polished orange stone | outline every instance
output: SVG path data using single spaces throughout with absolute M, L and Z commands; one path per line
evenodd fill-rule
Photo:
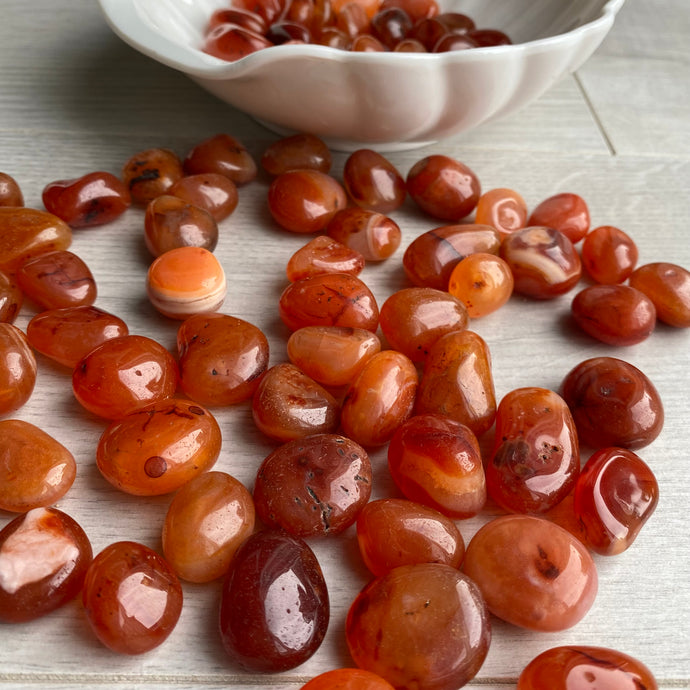
M 24 205 L 24 198 L 19 184 L 12 176 L 4 172 L 0 172 L 0 206 L 20 207 Z
M 413 287 L 399 290 L 390 295 L 382 305 L 380 311 L 380 327 L 390 347 L 403 353 L 415 362 L 423 362 L 427 357 L 430 349 L 441 336 L 454 331 L 466 330 L 469 320 L 467 309 L 462 302 L 448 292 L 424 287 Z
M 0 271 L 0 322 L 13 323 L 21 308 L 24 297 L 15 280 L 3 271 Z
M 94 414 L 109 419 L 119 419 L 150 404 L 172 397 L 177 389 L 179 376 L 177 364 L 171 353 L 153 339 L 138 335 L 127 335 L 107 340 L 92 350 L 81 360 L 73 371 L 72 384 L 74 395 L 82 406 Z
M 590 218 L 588 206 L 582 197 L 574 193 L 559 193 L 548 198 L 539 203 L 532 211 L 527 221 L 527 225 L 549 227 L 561 232 L 575 244 L 584 238 L 590 229 Z
M 243 185 L 255 179 L 257 175 L 257 165 L 253 158 L 244 145 L 236 138 L 225 133 L 220 133 L 200 142 L 191 149 L 184 158 L 183 167 L 186 175 L 213 173 L 224 175 L 237 185 Z
M 56 216 L 44 211 L 20 207 L 0 207 L 0 270 L 12 275 L 22 263 L 47 251 L 66 250 L 72 243 L 72 231 L 66 223 Z
M 350 207 L 338 211 L 329 222 L 326 231 L 328 235 L 360 253 L 366 261 L 375 262 L 382 261 L 392 256 L 400 245 L 402 237 L 401 229 L 393 219 L 381 213 L 357 207 Z
M 262 167 L 269 175 L 276 176 L 290 170 L 303 169 L 313 169 L 327 174 L 330 170 L 332 163 L 332 155 L 327 145 L 317 136 L 307 133 L 301 133 L 281 138 L 269 145 L 263 152 L 260 163 Z
M 690 270 L 669 262 L 657 262 L 640 266 L 630 275 L 629 284 L 646 295 L 654 304 L 658 319 L 671 326 L 679 328 L 690 328 Z
M 212 467 L 219 456 L 222 438 L 219 425 L 210 412 L 194 402 L 173 398 L 157 402 L 111 423 L 102 434 L 97 447 L 96 458 L 98 468 L 107 481 L 124 492 L 136 495 L 150 496 L 166 494 L 178 489 L 193 478 Z
M 376 674 L 362 669 L 352 668 L 343 668 L 341 669 L 335 669 L 320 674 L 301 687 L 301 690 L 394 690 L 393 686 L 384 679 Z
M 392 438 L 388 450 L 388 467 L 394 482 L 407 498 L 432 508 L 453 519 L 465 519 L 477 514 L 485 505 L 487 494 L 485 476 L 479 444 L 471 429 L 457 421 L 441 414 L 417 414 L 402 424 Z
M 340 408 L 335 398 L 324 388 L 292 364 L 282 363 L 269 368 L 263 377 L 252 399 L 252 415 L 257 428 L 269 437 L 279 441 L 284 442 L 318 433 L 334 433 L 338 427 L 340 416 Z
M 172 150 L 161 148 L 152 148 L 138 152 L 129 158 L 122 170 L 122 178 L 135 204 L 145 205 L 162 194 L 166 194 L 172 185 L 183 177 L 183 170 L 181 161 Z
M 29 621 L 50 613 L 73 599 L 80 593 L 86 572 L 92 558 L 92 549 L 88 536 L 77 522 L 67 514 L 53 507 L 41 507 L 30 510 L 7 523 L 0 532 L 0 623 L 17 623 Z
M 15 512 L 25 512 L 34 508 L 48 506 L 58 502 L 72 486 L 76 475 L 77 467 L 74 457 L 68 449 L 54 438 L 33 424 L 20 420 L 0 420 L 0 510 Z
M 182 199 L 188 203 L 205 210 L 218 222 L 222 221 L 233 213 L 237 206 L 239 199 L 237 188 L 234 182 L 224 175 L 217 173 L 203 173 L 205 174 L 187 175 L 176 182 L 169 188 L 168 193 Z
M 16 280 L 24 295 L 33 301 L 43 310 L 92 305 L 97 298 L 97 287 L 94 277 L 87 265 L 78 255 L 66 250 L 60 250 L 44 253 L 25 262 L 17 269 Z
M 316 381 L 327 387 L 338 387 L 351 384 L 368 360 L 381 350 L 381 343 L 377 335 L 369 330 L 334 326 L 308 326 L 294 331 L 290 336 L 287 343 L 287 353 L 291 362 Z
M 475 213 L 475 222 L 492 226 L 498 230 L 502 237 L 507 235 L 526 226 L 528 212 L 526 203 L 522 196 L 514 190 L 506 188 L 494 188 L 483 193 L 478 201 Z
M 431 348 L 426 360 L 414 412 L 444 414 L 469 427 L 478 437 L 492 426 L 496 411 L 496 402 L 490 354 L 487 343 L 474 331 L 467 330 L 445 334 Z
M 27 327 L 27 337 L 31 346 L 42 354 L 57 362 L 73 369 L 89 352 L 107 340 L 129 334 L 127 324 L 118 317 L 93 306 L 86 305 L 45 311 L 33 316 Z
M 341 242 L 326 235 L 318 235 L 294 253 L 290 258 L 286 266 L 286 275 L 289 281 L 293 282 L 316 275 L 327 273 L 347 273 L 357 276 L 363 269 L 366 261 L 360 252 L 347 246 Z
M 266 336 L 259 328 L 248 322 L 226 314 L 213 313 L 192 315 L 181 324 L 177 334 L 177 344 L 179 356 L 180 385 L 187 396 L 206 406 L 229 405 L 249 399 L 253 394 L 268 366 L 269 356 L 269 345 Z
M 552 647 L 538 655 L 524 668 L 518 680 L 517 690 L 657 690 L 659 686 L 648 667 L 638 660 L 622 652 L 613 649 L 581 645 Z
M 345 435 L 366 447 L 383 445 L 389 441 L 399 426 L 412 415 L 418 384 L 418 374 L 413 362 L 405 355 L 393 350 L 384 350 L 369 359 L 347 391 L 341 410 L 341 425 Z
M 35 386 L 37 373 L 37 364 L 36 359 L 24 333 L 12 324 L 0 322 L 0 416 L 10 413 L 20 408 L 28 401 L 32 394 Z
M 391 498 L 371 501 L 362 509 L 357 520 L 357 537 L 360 553 L 367 568 L 377 577 L 399 566 L 420 563 L 442 563 L 459 568 L 465 549 L 464 541 L 454 521 L 430 507 L 404 499 Z
M 363 148 L 355 151 L 349 156 L 344 165 L 343 174 L 344 183 L 349 196 L 357 206 L 386 214 L 398 209 L 405 201 L 407 194 L 404 178 L 391 162 L 380 153 L 369 149 Z
M 147 293 L 152 304 L 162 314 L 170 318 L 183 320 L 194 314 L 215 312 L 219 309 L 225 299 L 227 288 L 225 273 L 222 266 L 213 253 L 202 247 L 185 246 L 164 251 L 150 266 L 147 274 L 146 285 Z
M 253 499 L 247 488 L 230 474 L 218 471 L 208 471 L 193 478 L 180 488 L 172 499 L 165 518 L 162 534 L 162 544 L 164 556 L 181 579 L 195 583 L 209 582 L 223 576 L 228 570 L 237 549 L 254 530 L 255 514 Z
M 462 569 L 479 587 L 488 607 L 493 614 L 511 624 L 531 630 L 547 632 L 564 630 L 573 626 L 583 618 L 594 603 L 598 586 L 596 566 L 586 547 L 570 533 L 556 524 L 542 518 L 525 515 L 510 515 L 495 518 L 482 527 L 468 543 Z
M 165 559 L 145 545 L 129 541 L 119 541 L 109 545 L 96 555 L 86 573 L 82 595 L 86 619 L 98 640 L 115 653 L 132 655 L 147 652 L 157 647 L 165 641 L 176 626 L 182 610 L 183 593 L 179 580 Z

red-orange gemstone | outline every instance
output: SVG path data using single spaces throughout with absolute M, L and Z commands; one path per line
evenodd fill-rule
M 414 411 L 418 414 L 427 413 L 444 414 L 469 427 L 479 437 L 493 425 L 496 409 L 496 403 L 490 354 L 487 343 L 473 331 L 466 330 L 445 334 L 432 346 L 427 357 Z
M 252 414 L 257 428 L 271 438 L 283 442 L 319 433 L 334 433 L 338 427 L 340 410 L 337 402 L 331 394 L 292 364 L 279 364 L 270 368 L 263 377 L 252 399 Z
M 13 323 L 22 306 L 23 300 L 23 295 L 16 283 L 9 275 L 0 270 L 0 322 Z
M 527 225 L 549 227 L 562 232 L 574 244 L 583 239 L 590 229 L 590 219 L 588 207 L 584 199 L 579 195 L 572 193 L 561 193 L 550 197 L 542 201 L 532 212 L 527 221 Z
M 248 399 L 252 396 L 268 366 L 269 356 L 269 345 L 266 337 L 260 329 L 249 322 L 225 314 L 214 313 L 195 315 L 185 320 L 178 329 L 177 340 L 181 386 L 186 395 L 204 405 L 213 406 L 234 404 Z
M 161 194 L 166 194 L 172 185 L 180 179 L 183 175 L 182 163 L 176 154 L 168 149 L 153 148 L 135 153 L 125 164 L 122 171 L 122 177 L 134 203 L 141 205 L 145 205 Z
M 239 201 L 237 187 L 234 182 L 224 175 L 216 173 L 207 173 L 203 174 L 187 175 L 176 182 L 168 189 L 168 194 L 178 197 L 191 204 L 208 212 L 218 222 L 230 216 L 236 208 Z
M 680 328 L 690 328 L 690 271 L 680 266 L 665 261 L 642 265 L 631 274 L 629 284 L 646 295 L 653 302 L 659 319 L 669 325 Z
M 210 471 L 194 477 L 177 491 L 171 502 L 166 515 L 162 535 L 162 546 L 165 557 L 180 578 L 190 582 L 208 582 L 220 577 L 226 573 L 238 548 L 253 533 L 255 522 L 255 512 L 252 496 L 244 485 L 226 472 Z
M 127 335 L 107 340 L 95 348 L 80 361 L 73 373 L 73 389 L 76 399 L 90 412 L 108 419 L 119 419 L 148 405 L 173 396 L 178 386 L 178 368 L 175 359 L 163 346 L 148 337 L 137 335 Z
M 279 303 L 279 313 L 282 321 L 292 331 L 307 326 L 339 326 L 355 328 L 361 328 L 375 332 L 379 322 L 379 309 L 374 295 L 365 283 L 356 276 L 348 274 L 324 274 L 310 277 L 291 283 L 282 293 Z
M 73 228 L 93 227 L 111 222 L 124 213 L 131 204 L 130 192 L 122 180 L 108 172 L 99 171 L 90 173 L 76 179 L 60 180 L 50 183 L 43 189 L 42 198 L 46 210 L 62 219 Z
M 498 230 L 501 236 L 505 236 L 526 226 L 528 212 L 526 202 L 519 193 L 513 190 L 504 188 L 494 188 L 481 195 L 478 201 L 475 214 L 475 222 L 492 226 Z
M 25 512 L 34 508 L 52 505 L 61 499 L 71 487 L 75 479 L 77 466 L 74 457 L 71 452 L 54 438 L 34 425 L 20 420 L 0 420 L 0 510 L 15 512 Z
M 81 590 L 87 568 L 92 559 L 92 548 L 86 533 L 74 519 L 58 509 L 41 507 L 29 511 L 15 518 L 0 530 L 0 623 L 15 623 L 29 621 L 52 612 L 78 595 Z
M 426 232 L 416 238 L 407 248 L 403 257 L 403 267 L 407 276 L 413 284 L 443 290 L 447 290 L 451 273 L 457 263 L 470 254 L 480 252 L 498 254 L 501 241 L 498 231 L 491 226 L 470 224 L 444 226 Z
M 352 668 L 343 668 L 327 671 L 315 677 L 306 684 L 302 686 L 301 690 L 394 690 L 393 686 L 385 680 L 376 674 L 362 669 Z
M 78 306 L 41 312 L 32 318 L 27 327 L 27 337 L 31 346 L 42 354 L 57 362 L 73 369 L 90 351 L 107 340 L 118 337 L 128 335 L 128 328 L 125 322 L 118 317 L 93 306 Z
M 326 231 L 328 235 L 360 253 L 366 261 L 381 261 L 390 257 L 400 245 L 402 233 L 397 223 L 389 217 L 371 210 L 357 207 L 351 207 L 338 211 L 329 222 Z
M 459 568 L 465 549 L 464 541 L 454 521 L 432 508 L 409 500 L 392 498 L 371 501 L 362 509 L 357 520 L 357 540 L 364 563 L 375 576 L 382 575 L 398 566 L 419 563 L 441 563 Z
M 389 160 L 379 153 L 370 149 L 359 149 L 351 154 L 346 161 L 343 170 L 343 180 L 349 196 L 357 206 L 385 214 L 392 212 L 401 206 L 404 202 L 407 194 L 405 180 Z
M 25 262 L 17 269 L 16 280 L 23 293 L 45 310 L 92 305 L 97 298 L 97 288 L 93 275 L 84 261 L 78 255 L 66 250 L 47 252 Z
M 184 171 L 186 175 L 213 173 L 224 175 L 238 185 L 245 184 L 255 179 L 257 174 L 257 166 L 252 156 L 241 142 L 236 138 L 224 133 L 213 136 L 199 143 L 189 151 L 183 162 Z
M 517 690 L 658 690 L 658 685 L 651 672 L 643 663 L 624 653 L 611 649 L 599 647 L 578 645 L 556 647 L 546 650 L 533 659 L 525 668 L 518 679 Z
M 0 206 L 20 207 L 24 206 L 24 198 L 20 187 L 16 180 L 13 177 L 6 173 L 0 172 Z
M 510 515 L 493 519 L 479 530 L 468 544 L 462 569 L 479 587 L 490 611 L 498 617 L 514 625 L 532 630 L 548 632 L 568 629 L 581 620 L 591 608 L 597 593 L 598 579 L 594 561 L 585 546 L 566 530 L 545 519 L 524 515 Z
M 82 598 L 88 623 L 96 636 L 106 647 L 118 653 L 132 655 L 147 652 L 163 643 L 174 629 L 181 613 L 183 594 L 179 580 L 167 562 L 154 551 L 145 545 L 129 541 L 120 541 L 109 545 L 94 557 L 85 577 Z
M 337 387 L 352 383 L 359 372 L 369 359 L 381 350 L 381 342 L 376 334 L 367 330 L 333 326 L 313 326 L 299 329 L 291 334 L 287 343 L 287 354 L 292 363 L 313 379 L 324 386 Z
M 332 156 L 326 144 L 319 138 L 314 135 L 306 133 L 282 138 L 274 142 L 265 149 L 261 159 L 261 165 L 268 174 L 275 176 L 291 170 L 304 169 L 314 169 L 326 174 L 330 171 L 332 163 Z
M 72 232 L 69 226 L 58 217 L 44 211 L 20 207 L 0 207 L 0 270 L 12 275 L 24 262 L 45 252 L 67 249 L 71 245 L 72 239 Z
M 221 445 L 221 432 L 217 422 L 210 412 L 194 402 L 173 398 L 154 403 L 111 423 L 102 434 L 97 447 L 96 457 L 98 468 L 107 481 L 117 488 L 127 493 L 146 496 L 162 495 L 176 490 L 196 476 L 212 467 L 218 458 Z
M 468 427 L 446 416 L 439 414 L 418 414 L 405 421 L 395 433 L 388 448 L 388 467 L 395 484 L 408 499 L 432 508 L 453 519 L 464 519 L 476 515 L 484 506 L 487 495 L 484 469 L 479 444 L 475 435 Z
M 286 274 L 289 281 L 294 282 L 306 278 L 326 273 L 347 273 L 353 275 L 359 275 L 364 267 L 366 261 L 360 252 L 326 235 L 318 235 L 294 253 L 290 258 L 286 267 Z
M 590 231 L 585 237 L 582 245 L 581 252 L 583 265 L 590 277 L 599 284 L 612 284 L 621 283 L 627 279 L 633 271 L 638 259 L 638 248 L 632 239 L 620 229 L 612 226 L 600 226 Z
M 389 441 L 399 426 L 412 415 L 418 383 L 418 374 L 413 362 L 406 356 L 394 350 L 384 350 L 371 357 L 366 363 L 348 390 L 342 405 L 341 422 L 344 434 L 366 447 L 383 445 Z
M 34 389 L 37 373 L 37 365 L 35 357 L 26 337 L 23 332 L 13 325 L 9 323 L 0 322 L 0 416 L 13 412 L 23 406 L 29 399 Z
M 572 490 L 579 475 L 580 463 L 579 444 L 574 422 L 565 401 L 554 392 L 544 388 L 528 387 L 514 390 L 503 397 L 497 409 L 494 447 L 486 467 L 487 488 L 491 498 L 508 511 L 527 513 L 543 513 L 556 505 Z
M 257 514 L 263 523 L 270 527 L 280 527 L 290 534 L 302 538 L 331 536 L 341 533 L 353 524 L 370 497 L 372 488 L 372 469 L 367 452 L 351 439 L 336 434 L 317 434 L 285 443 L 267 456 L 257 472 L 253 493 Z

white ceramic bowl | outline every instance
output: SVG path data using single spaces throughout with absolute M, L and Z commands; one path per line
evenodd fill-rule
M 116 34 L 141 52 L 188 75 L 209 92 L 282 134 L 298 131 L 319 135 L 334 149 L 349 150 L 363 146 L 388 150 L 420 146 L 447 137 L 516 111 L 538 98 L 559 79 L 579 68 L 592 54 L 609 31 L 623 0 L 440 0 L 443 10 L 461 11 L 473 18 L 478 26 L 502 29 L 513 39 L 513 45 L 434 54 L 349 52 L 317 45 L 288 45 L 261 50 L 230 64 L 200 51 L 204 28 L 213 10 L 230 5 L 230 0 L 99 0 L 106 19 Z

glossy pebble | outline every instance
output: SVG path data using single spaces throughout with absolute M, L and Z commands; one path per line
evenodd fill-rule
M 22 407 L 28 401 L 32 394 L 36 383 L 37 371 L 37 364 L 35 356 L 24 333 L 18 328 L 9 323 L 0 322 L 0 416 L 6 415 Z

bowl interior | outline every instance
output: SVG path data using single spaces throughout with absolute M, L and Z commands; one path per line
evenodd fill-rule
M 507 33 L 514 43 L 525 43 L 564 34 L 599 18 L 608 0 L 440 0 L 441 11 L 454 11 L 466 13 L 482 28 L 497 28 Z M 230 6 L 233 0 L 133 0 L 134 7 L 143 20 L 153 29 L 169 39 L 194 48 L 199 48 L 202 44 L 204 31 L 211 13 L 217 9 Z

